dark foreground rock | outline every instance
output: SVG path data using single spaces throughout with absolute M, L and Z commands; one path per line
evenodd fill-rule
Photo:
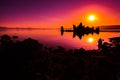
M 6 79 L 15 80 L 119 80 L 120 78 L 120 49 L 119 45 L 113 48 L 108 48 L 104 47 L 100 50 L 86 50 L 82 48 L 80 49 L 70 50 L 66 51 L 63 47 L 60 46 L 57 48 L 56 49 L 48 48 L 41 44 L 36 40 L 30 38 L 26 39 L 23 41 L 17 41 L 19 40 L 14 41 L 11 37 L 7 35 L 4 35 L 0 37 L 0 49 L 1 69 L 1 80 L 8 80 Z

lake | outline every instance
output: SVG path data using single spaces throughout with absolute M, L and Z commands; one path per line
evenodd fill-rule
M 16 35 L 20 37 L 17 39 L 22 40 L 23 40 L 27 38 L 32 38 L 37 40 L 45 46 L 48 47 L 56 48 L 57 46 L 61 46 L 67 49 L 76 49 L 83 48 L 87 50 L 94 49 L 98 49 L 97 45 L 98 43 L 98 39 L 100 38 L 104 39 L 104 42 L 109 42 L 109 38 L 116 37 L 120 36 L 120 32 L 119 31 L 115 32 L 113 31 L 109 32 L 110 30 L 107 31 L 103 30 L 103 32 L 98 33 L 100 34 L 94 34 L 96 33 L 92 34 L 94 35 L 90 34 L 82 36 L 82 39 L 81 39 L 77 36 L 76 35 L 73 39 L 73 33 L 71 32 L 65 32 L 62 36 L 60 30 L 58 29 L 6 29 L 4 30 L 0 30 L 0 35 L 6 34 L 10 36 L 12 36 Z

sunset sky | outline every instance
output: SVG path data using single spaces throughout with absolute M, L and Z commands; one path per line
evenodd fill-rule
M 111 25 L 120 25 L 120 0 L 0 0 L 0 26 L 11 27 L 25 27 L 44 28 L 58 28 L 61 26 L 70 27 L 74 24 L 78 25 L 81 21 L 85 25 L 92 26 Z M 90 15 L 94 15 L 95 16 L 95 20 L 94 21 L 90 21 L 89 18 Z

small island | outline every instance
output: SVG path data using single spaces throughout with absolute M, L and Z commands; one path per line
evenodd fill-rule
M 64 29 L 63 25 L 62 27 L 61 25 L 61 35 L 63 35 L 65 31 L 66 32 L 73 32 L 73 39 L 76 35 L 77 36 L 81 39 L 83 35 L 84 37 L 85 33 L 86 35 L 91 34 L 95 34 L 93 33 L 99 34 L 100 30 L 100 28 L 99 27 L 93 28 L 95 27 L 84 26 L 82 23 L 82 22 L 77 26 L 73 24 L 73 29 Z

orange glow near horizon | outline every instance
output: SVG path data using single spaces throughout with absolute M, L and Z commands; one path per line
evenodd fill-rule
M 74 23 L 78 24 L 80 21 L 83 22 L 84 25 L 89 26 L 98 26 L 113 25 L 120 25 L 120 19 L 119 21 L 118 16 L 120 16 L 120 14 L 119 14 L 115 11 L 111 9 L 104 6 L 94 5 L 89 5 L 85 7 L 84 7 L 74 13 L 77 13 L 75 15 L 75 19 Z M 90 15 L 94 15 L 95 16 L 95 20 L 94 21 L 90 21 L 89 19 Z
M 78 9 L 74 9 L 69 12 L 68 13 L 68 14 L 61 15 L 56 17 L 54 16 L 49 16 L 42 18 L 44 19 L 37 18 L 31 19 L 33 18 L 28 18 L 26 17 L 25 19 L 21 19 L 21 18 L 17 20 L 15 20 L 9 19 L 9 20 L 5 22 L 1 22 L 0 25 L 0 26 L 13 27 L 28 27 L 43 28 L 60 28 L 60 26 L 63 26 L 67 28 L 71 28 L 73 24 L 77 25 L 81 22 L 86 26 L 94 26 L 109 25 L 119 25 L 120 23 L 120 19 L 119 21 L 120 14 L 116 13 L 116 12 L 109 8 L 103 7 L 105 6 L 91 5 L 86 5 L 88 6 L 83 6 L 83 7 Z M 92 14 L 94 15 L 89 15 Z M 39 14 L 38 16 L 40 16 Z

